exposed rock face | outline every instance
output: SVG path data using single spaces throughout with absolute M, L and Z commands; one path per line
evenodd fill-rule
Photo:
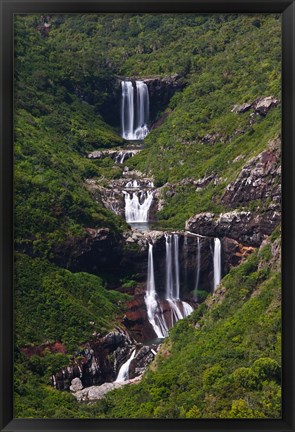
M 276 138 L 269 143 L 268 149 L 251 159 L 242 169 L 236 180 L 228 185 L 221 199 L 223 205 L 237 209 L 221 214 L 218 216 L 212 213 L 204 213 L 198 214 L 189 219 L 186 224 L 186 229 L 205 236 L 228 237 L 248 246 L 258 247 L 265 237 L 271 234 L 274 229 L 281 221 L 281 164 L 280 139 Z M 242 208 L 246 209 L 254 202 L 259 201 L 255 210 L 247 211 Z
M 102 159 L 108 157 L 109 157 L 114 160 L 115 163 L 118 163 L 123 164 L 125 161 L 139 153 L 142 150 L 138 148 L 130 149 L 132 148 L 124 150 L 123 149 L 117 150 L 101 150 L 93 151 L 86 156 L 90 159 Z
M 270 200 L 274 203 L 277 203 L 279 208 L 281 197 L 281 151 L 280 147 L 281 143 L 279 137 L 269 143 L 268 149 L 264 151 L 254 158 L 249 161 L 243 168 L 236 180 L 228 185 L 221 199 L 222 203 L 234 208 L 241 205 L 246 205 L 250 202 L 256 200 Z
M 225 274 L 229 272 L 230 268 L 239 265 L 242 260 L 246 259 L 247 256 L 254 252 L 256 248 L 250 246 L 246 246 L 240 243 L 235 240 L 225 237 L 221 239 L 223 256 L 223 269 Z
M 107 228 L 85 228 L 85 234 L 78 238 L 70 238 L 61 246 L 57 246 L 55 249 L 55 254 L 56 262 L 61 266 L 76 271 L 84 271 L 98 275 L 107 270 L 120 272 L 120 262 L 122 258 L 123 250 L 123 241 L 122 236 Z
M 153 360 L 158 349 L 158 345 L 143 346 L 131 338 L 127 332 L 120 329 L 118 329 L 104 336 L 100 336 L 97 340 L 88 343 L 83 350 L 74 357 L 71 364 L 67 367 L 58 372 L 51 377 L 52 385 L 60 390 L 69 390 L 76 393 L 84 388 L 100 385 L 106 383 L 112 383 L 116 378 L 122 365 L 129 359 L 131 353 L 136 349 L 137 352 L 130 364 L 130 369 L 129 378 L 135 378 L 141 375 L 145 370 L 148 365 Z M 105 386 L 105 388 L 111 388 L 111 386 Z
M 107 381 L 112 381 L 115 379 L 119 369 L 130 352 L 135 343 L 125 331 L 118 329 L 102 337 L 98 337 L 98 339 L 88 343 L 83 350 L 74 357 L 72 364 L 58 372 L 52 378 L 52 382 L 55 387 L 60 390 L 68 390 L 72 382 L 75 378 L 80 378 L 83 387 L 101 384 Z
M 270 205 L 269 209 L 260 214 L 248 211 L 234 211 L 222 214 L 215 218 L 215 215 L 211 213 L 201 213 L 189 219 L 186 224 L 186 228 L 192 231 L 206 236 L 227 237 L 234 239 L 245 245 L 256 247 L 260 245 L 264 238 L 268 235 L 270 235 L 273 230 L 281 221 L 281 213 L 276 209 L 276 205 Z
M 258 115 L 265 116 L 271 108 L 278 106 L 279 100 L 272 96 L 268 96 L 266 97 L 262 97 L 258 98 L 252 102 L 248 102 L 241 105 L 234 105 L 234 106 L 231 111 L 234 112 L 241 114 L 246 112 L 252 109 L 254 110 L 254 115 L 256 114 Z

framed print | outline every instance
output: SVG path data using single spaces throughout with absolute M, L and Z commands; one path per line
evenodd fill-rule
M 98 430 L 262 431 L 294 431 L 294 81 L 294 1 L 186 1 L 159 1 L 19 2 L 1 1 L 1 165 L 1 431 Z

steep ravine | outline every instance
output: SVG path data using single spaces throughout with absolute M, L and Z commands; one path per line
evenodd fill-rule
M 71 390 L 78 400 L 93 400 L 102 398 L 107 392 L 126 384 L 138 382 L 149 363 L 153 360 L 159 347 L 157 337 L 164 338 L 174 323 L 190 314 L 209 294 L 214 292 L 222 277 L 226 275 L 232 267 L 241 263 L 273 230 L 280 221 L 280 192 L 279 185 L 280 163 L 280 139 L 271 141 L 268 149 L 251 160 L 245 165 L 236 180 L 228 185 L 222 197 L 223 204 L 234 210 L 227 214 L 220 214 L 217 220 L 214 214 L 207 213 L 194 215 L 186 222 L 186 231 L 160 231 L 150 230 L 150 221 L 156 221 L 159 202 L 163 205 L 162 188 L 155 188 L 153 178 L 138 171 L 129 171 L 124 161 L 140 153 L 143 143 L 132 145 L 132 140 L 139 134 L 148 134 L 147 125 L 141 130 L 141 126 L 129 126 L 142 117 L 142 123 L 148 125 L 148 115 L 136 112 L 149 106 L 149 102 L 138 102 L 136 106 L 131 105 L 129 92 L 133 91 L 133 86 L 140 90 L 139 80 L 122 88 L 126 114 L 122 114 L 123 134 L 131 142 L 131 146 L 110 151 L 98 150 L 87 155 L 91 160 L 110 158 L 121 168 L 121 177 L 111 181 L 90 179 L 86 180 L 85 184 L 95 200 L 126 220 L 131 226 L 131 230 L 124 233 L 123 237 L 115 239 L 109 230 L 88 230 L 89 240 L 70 265 L 77 270 L 98 273 L 102 271 L 96 264 L 99 254 L 105 258 L 99 260 L 106 270 L 116 257 L 116 267 L 112 267 L 119 275 L 127 267 L 127 273 L 134 273 L 134 285 L 127 290 L 133 297 L 122 320 L 122 327 L 91 342 L 72 360 L 72 364 L 52 376 L 52 385 L 60 390 Z M 241 206 L 268 198 L 273 204 L 268 208 L 258 208 L 256 213 L 246 212 Z M 203 187 L 204 182 L 201 178 L 195 185 Z M 141 132 L 131 132 L 134 127 Z M 153 339 L 156 343 L 146 345 Z

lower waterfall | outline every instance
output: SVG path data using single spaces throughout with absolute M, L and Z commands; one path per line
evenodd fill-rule
M 221 280 L 221 242 L 219 238 L 214 238 L 214 250 L 213 259 L 214 279 L 214 291 L 215 291 Z
M 158 338 L 163 338 L 168 336 L 169 329 L 179 320 L 185 318 L 193 312 L 193 309 L 187 302 L 180 300 L 180 276 L 179 253 L 179 239 L 178 234 L 165 234 L 166 244 L 165 267 L 165 298 L 161 300 L 158 297 L 156 288 L 154 268 L 153 257 L 153 245 L 149 242 L 148 258 L 147 287 L 145 297 L 145 302 L 147 310 L 148 319 L 154 330 L 154 331 Z M 163 313 L 162 303 L 166 304 L 165 308 L 169 305 L 168 312 Z
M 154 271 L 153 258 L 153 245 L 149 243 L 148 260 L 147 288 L 146 292 L 145 299 L 147 310 L 148 319 L 154 330 L 158 338 L 164 338 L 168 334 L 168 330 L 163 314 L 162 310 L 156 298 L 157 297 L 155 285 Z
M 137 191 L 131 192 L 123 191 L 125 198 L 125 217 L 126 221 L 131 223 L 134 222 L 148 222 L 148 215 L 153 199 L 153 195 L 154 195 L 153 191 L 147 190 L 149 191 Z
M 193 312 L 193 308 L 189 304 L 185 302 L 180 300 L 180 288 L 179 255 L 179 247 L 178 234 L 165 234 L 166 246 L 166 299 L 169 303 L 171 311 L 171 321 L 173 325 L 180 319 L 182 319 L 188 315 Z
M 117 377 L 115 381 L 116 382 L 120 382 L 125 381 L 129 379 L 129 367 L 131 362 L 135 356 L 136 352 L 135 348 L 128 360 L 122 365 L 120 369 Z

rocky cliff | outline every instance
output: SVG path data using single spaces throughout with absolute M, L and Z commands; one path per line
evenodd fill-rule
M 195 215 L 188 220 L 186 224 L 186 229 L 205 236 L 228 237 L 238 241 L 246 245 L 255 247 L 259 246 L 265 237 L 271 234 L 275 227 L 281 223 L 281 142 L 279 137 L 269 142 L 268 148 L 257 156 L 248 161 L 244 166 L 235 181 L 231 182 L 226 188 L 220 202 L 231 210 L 220 214 L 208 213 L 208 212 Z

